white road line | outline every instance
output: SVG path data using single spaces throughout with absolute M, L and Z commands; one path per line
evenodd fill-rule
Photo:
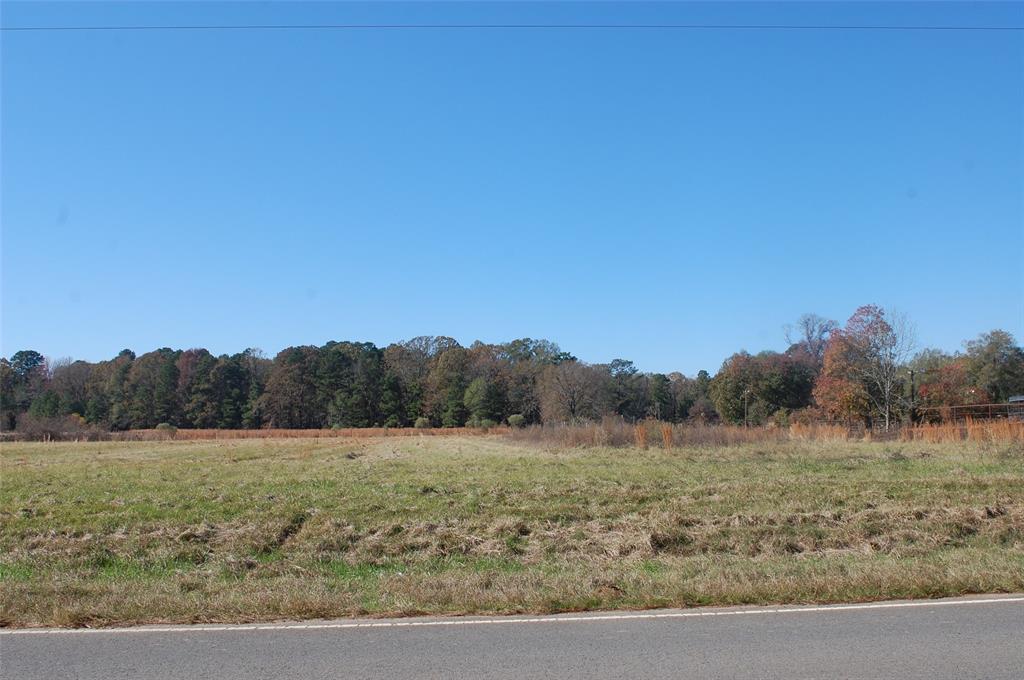
M 394 621 L 357 621 L 326 623 L 302 623 L 217 625 L 188 625 L 110 628 L 89 628 L 69 629 L 51 628 L 0 630 L 0 636 L 21 635 L 77 635 L 81 634 L 231 632 L 311 630 L 425 627 L 599 622 L 606 621 L 666 619 L 777 614 L 823 613 L 841 611 L 974 605 L 1004 603 L 1024 603 L 1024 596 L 962 600 L 945 600 L 871 603 L 857 604 L 700 611 L 643 612 L 623 614 L 600 614 L 569 616 L 552 615 L 541 617 L 507 617 L 484 619 L 457 619 Z

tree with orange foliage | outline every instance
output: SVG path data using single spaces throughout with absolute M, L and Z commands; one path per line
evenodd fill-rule
M 982 388 L 974 385 L 968 370 L 967 358 L 959 357 L 940 366 L 934 371 L 930 372 L 920 386 L 918 392 L 922 406 L 931 407 L 956 406 L 987 403 L 989 399 L 988 393 Z
M 813 389 L 814 400 L 829 418 L 841 420 L 859 420 L 870 421 L 871 409 L 870 400 L 864 387 L 853 368 L 854 353 L 842 332 L 835 331 L 829 339 L 823 358 L 823 367 Z
M 914 334 L 909 322 L 901 314 L 887 313 L 875 305 L 866 305 L 857 309 L 847 322 L 844 328 L 831 334 L 826 348 L 822 373 L 815 387 L 814 394 L 817 403 L 833 417 L 870 419 L 876 415 L 882 419 L 886 430 L 890 428 L 903 392 L 903 369 L 914 347 Z

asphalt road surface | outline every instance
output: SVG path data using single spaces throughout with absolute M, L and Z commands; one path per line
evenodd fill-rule
M 1024 594 L 939 600 L 831 606 L 668 610 L 534 617 L 361 620 L 237 626 L 172 626 L 90 630 L 7 630 L 0 633 L 0 678 L 57 680 L 61 678 L 145 680 L 214 677 L 224 680 L 271 678 L 693 678 L 898 678 L 1018 680 L 1024 676 Z

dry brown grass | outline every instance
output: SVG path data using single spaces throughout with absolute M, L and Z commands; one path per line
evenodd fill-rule
M 598 422 L 574 424 L 534 425 L 523 428 L 512 428 L 502 425 L 486 428 L 380 428 L 232 430 L 222 429 L 150 429 L 119 432 L 87 432 L 50 433 L 42 441 L 205 441 L 263 439 L 373 439 L 385 437 L 440 436 L 478 436 L 506 434 L 516 441 L 565 447 L 635 446 L 644 450 L 660 439 L 662 448 L 698 446 L 733 446 L 791 441 L 822 442 L 862 440 L 867 441 L 919 441 L 937 443 L 957 442 L 1024 443 L 1024 422 L 1005 420 L 980 421 L 971 419 L 958 423 L 923 424 L 884 432 L 874 432 L 858 427 L 825 423 L 794 423 L 787 427 L 743 427 L 730 425 L 690 423 L 674 424 L 651 419 L 631 424 L 619 417 L 609 416 Z M 4 441 L 24 441 L 23 432 L 4 433 Z
M 970 442 L 1024 444 L 1024 423 L 1006 420 L 973 421 L 957 424 L 926 424 L 881 432 L 845 425 L 796 423 L 786 427 L 744 427 L 728 425 L 674 424 L 651 420 L 629 424 L 620 418 L 608 417 L 598 423 L 537 425 L 515 430 L 503 430 L 515 441 L 560 447 L 629 446 L 645 449 L 660 439 L 662 448 L 685 447 L 723 447 L 790 442 L 895 441 L 919 441 L 937 443 Z
M 662 423 L 660 427 L 662 440 L 662 444 L 663 448 L 668 449 L 672 448 L 674 443 L 674 430 L 671 424 L 667 423 Z
M 978 421 L 969 419 L 962 423 L 923 424 L 913 428 L 905 428 L 900 431 L 900 439 L 904 441 L 920 441 L 932 443 L 977 442 L 984 443 L 1008 443 L 1019 444 L 1024 443 L 1024 422 L 1007 420 Z
M 282 429 L 272 428 L 249 430 L 207 429 L 178 429 L 170 432 L 157 429 L 139 430 L 111 433 L 111 439 L 117 441 L 156 441 L 170 439 L 189 441 L 202 440 L 267 439 L 343 438 L 350 439 L 415 436 L 479 436 L 507 430 L 507 427 L 481 428 L 464 427 L 460 428 L 342 428 L 320 429 Z
M 748 444 L 780 442 L 788 440 L 788 431 L 777 428 L 747 428 L 729 425 L 675 424 L 652 420 L 646 420 L 631 424 L 618 417 L 606 417 L 600 423 L 536 425 L 506 432 L 515 441 L 563 447 L 587 447 L 604 446 L 619 447 L 634 446 L 644 450 L 660 439 L 662 448 L 688 447 L 735 446 Z
M 634 424 L 633 430 L 635 446 L 642 450 L 648 449 L 648 426 L 646 422 Z
M 636 432 L 633 427 L 621 418 L 609 416 L 598 422 L 591 422 L 576 424 L 533 425 L 508 431 L 509 437 L 514 441 L 539 445 L 551 445 L 569 448 L 584 447 L 619 447 L 635 445 Z
M 266 428 L 262 429 L 193 429 L 175 428 L 161 429 L 157 428 L 110 432 L 95 429 L 71 431 L 49 430 L 41 436 L 31 432 L 3 432 L 1 441 L 69 441 L 73 442 L 88 441 L 165 441 L 170 440 L 191 441 L 264 439 L 313 439 L 330 438 L 363 439 L 387 437 L 430 436 L 479 436 L 504 432 L 508 430 L 506 425 L 484 428 L 465 427 L 459 428 L 355 428 L 291 429 Z
M 528 446 L 499 437 L 408 437 L 20 444 L 0 445 L 0 625 L 98 625 L 433 613 L 542 612 L 703 604 L 823 602 L 1024 590 L 1024 452 L 1015 445 L 988 441 L 935 444 L 926 442 L 764 441 L 729 446 L 613 447 L 563 448 Z
M 852 435 L 850 428 L 844 425 L 811 423 L 792 423 L 788 429 L 789 437 L 794 440 L 803 441 L 842 441 L 850 439 Z

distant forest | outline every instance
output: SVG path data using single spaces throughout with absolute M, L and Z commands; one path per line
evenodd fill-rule
M 694 421 L 784 425 L 795 420 L 862 422 L 886 427 L 911 417 L 915 408 L 1001 402 L 1024 391 L 1024 351 L 1010 333 L 996 329 L 964 343 L 964 351 L 951 354 L 932 349 L 917 350 L 912 328 L 905 318 L 870 305 L 859 308 L 843 326 L 810 313 L 786 329 L 787 351 L 732 354 L 713 376 L 702 370 L 694 376 L 639 372 L 632 362 L 620 358 L 605 364 L 585 363 L 549 340 L 520 339 L 500 344 L 474 343 L 466 348 L 450 337 L 419 337 L 382 348 L 366 342 L 329 342 L 325 345 L 289 347 L 270 359 L 254 348 L 232 355 L 215 356 L 204 349 L 160 349 L 140 355 L 126 349 L 110 360 L 94 363 L 68 359 L 49 360 L 36 351 L 24 350 L 0 361 L 0 424 L 5 430 L 22 429 L 42 420 L 71 419 L 80 424 L 114 430 L 162 427 L 207 428 L 460 427 L 588 421 L 616 414 L 628 420 Z

